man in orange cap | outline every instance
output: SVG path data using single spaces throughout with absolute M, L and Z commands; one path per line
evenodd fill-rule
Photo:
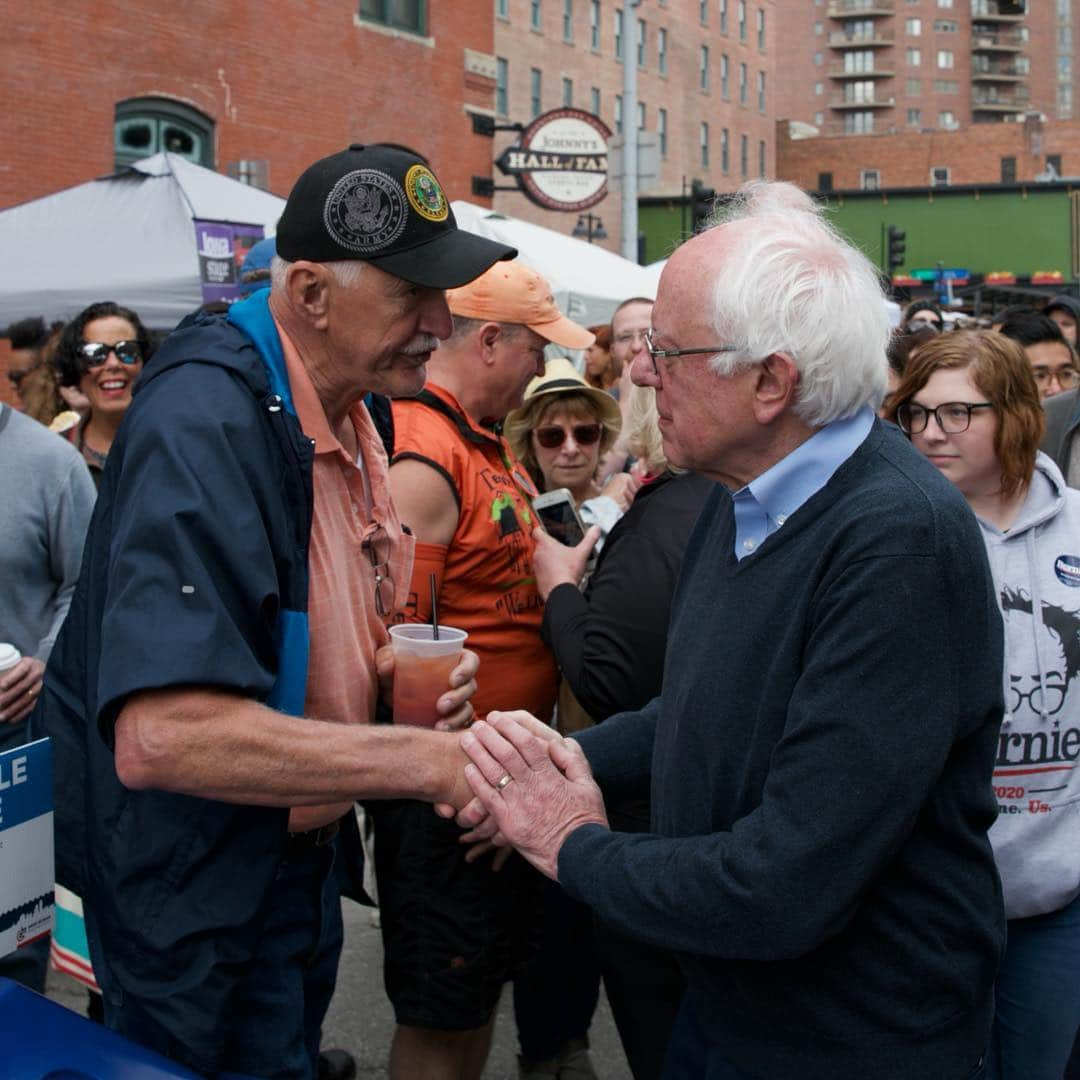
M 537 492 L 496 426 L 509 411 L 520 406 L 528 382 L 544 372 L 544 349 L 549 341 L 568 349 L 584 349 L 595 337 L 560 313 L 546 279 L 519 263 L 506 261 L 467 286 L 446 293 L 454 324 L 450 338 L 430 357 L 427 382 L 417 399 L 394 401 L 395 452 L 389 476 L 396 506 L 418 541 L 406 617 L 416 622 L 431 622 L 431 574 L 435 579 L 440 621 L 469 632 L 469 647 L 480 656 L 480 687 L 472 703 L 481 716 L 491 709 L 527 706 L 536 717 L 551 718 L 557 690 L 557 666 L 540 636 L 542 606 L 532 573 L 534 519 L 530 500 Z M 386 959 L 386 983 L 398 1024 L 391 1054 L 392 1079 L 480 1077 L 487 1056 L 495 1008 L 504 982 L 511 977 L 524 935 L 536 918 L 539 879 L 518 859 L 494 876 L 486 863 L 465 862 L 455 823 L 437 818 L 423 802 L 376 804 L 376 859 Z

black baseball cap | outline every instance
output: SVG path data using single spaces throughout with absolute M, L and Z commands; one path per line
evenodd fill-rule
M 515 258 L 517 250 L 458 228 L 445 193 L 433 173 L 421 158 L 404 150 L 383 145 L 355 145 L 315 163 L 302 174 L 291 191 L 276 231 L 277 254 L 287 261 L 306 260 L 318 262 L 359 259 L 414 284 L 443 289 L 456 288 L 476 278 L 496 262 Z

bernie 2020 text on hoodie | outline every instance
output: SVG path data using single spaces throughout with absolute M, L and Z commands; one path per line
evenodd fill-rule
M 1080 490 L 1068 489 L 1059 469 L 1046 454 L 1039 452 L 1029 492 L 1015 523 L 1006 533 L 979 518 L 1003 617 L 1005 632 L 1005 708 L 993 781 L 1000 815 L 989 833 L 1003 885 L 1007 918 L 1020 918 L 1060 910 L 1080 893 Z

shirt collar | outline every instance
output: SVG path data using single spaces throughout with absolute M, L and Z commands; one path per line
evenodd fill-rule
M 733 495 L 736 527 L 735 552 L 737 558 L 741 558 L 755 550 L 766 537 L 779 529 L 801 506 L 826 485 L 836 471 L 860 446 L 873 427 L 874 413 L 870 406 L 864 406 L 852 416 L 826 424 L 798 447 Z

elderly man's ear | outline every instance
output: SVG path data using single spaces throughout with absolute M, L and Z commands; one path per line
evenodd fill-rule
M 754 389 L 754 413 L 759 423 L 769 424 L 785 412 L 794 402 L 798 387 L 800 374 L 793 360 L 785 354 L 775 353 L 765 358 L 757 367 L 757 379 Z

